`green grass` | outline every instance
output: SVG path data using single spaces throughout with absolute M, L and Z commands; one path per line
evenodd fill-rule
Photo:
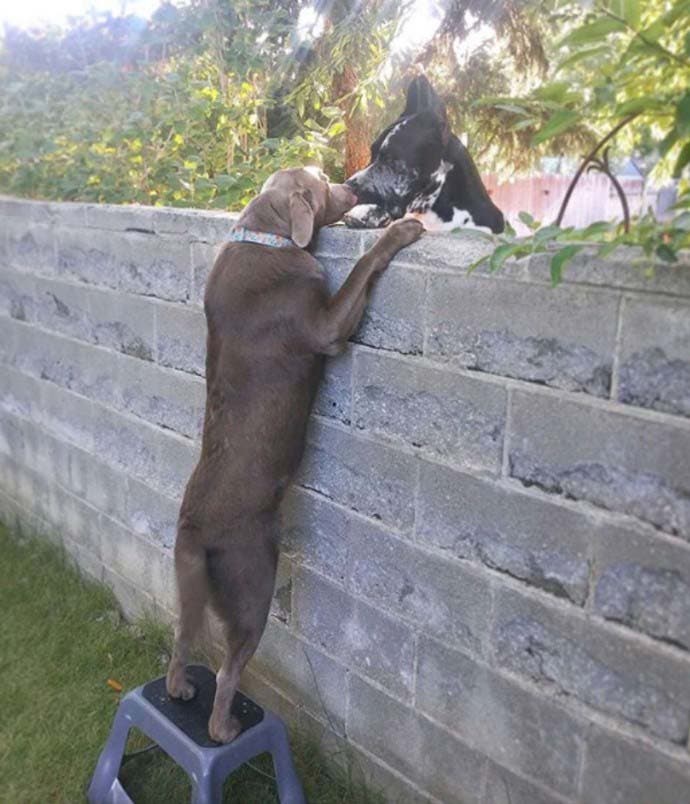
M 150 621 L 129 625 L 121 618 L 112 594 L 104 587 L 85 581 L 55 547 L 36 540 L 16 540 L 0 525 L 0 802 L 83 802 L 84 793 L 117 707 L 119 694 L 108 686 L 108 679 L 115 680 L 127 690 L 164 673 L 170 641 L 168 630 Z M 310 804 L 378 804 L 382 798 L 353 781 L 353 776 L 325 758 L 314 743 L 300 733 L 291 734 L 296 763 Z M 156 749 L 126 761 L 121 772 L 121 781 L 137 804 L 173 803 L 189 801 L 190 787 L 185 774 L 163 753 Z M 265 756 L 238 770 L 226 783 L 225 800 L 247 804 L 273 804 L 277 802 L 271 761 Z M 132 735 L 128 750 L 148 743 L 141 735 Z

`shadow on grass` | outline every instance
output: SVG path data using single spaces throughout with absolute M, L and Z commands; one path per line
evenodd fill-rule
M 170 642 L 170 629 L 149 619 L 128 625 L 122 618 L 112 593 L 105 587 L 83 579 L 60 549 L 36 539 L 14 538 L 0 524 L 0 678 L 0 768 L 0 801 L 81 801 L 112 722 L 121 695 L 116 688 L 130 689 L 165 672 Z M 310 804 L 380 804 L 383 798 L 360 783 L 353 761 L 345 756 L 326 756 L 316 741 L 299 731 L 291 730 L 291 740 L 296 762 Z M 190 786 L 185 774 L 159 749 L 128 758 L 121 772 L 122 782 L 137 804 L 173 804 L 189 800 Z M 226 784 L 224 800 L 246 804 L 274 804 L 277 800 L 270 757 L 263 756 L 235 771 Z M 149 743 L 143 735 L 131 734 L 128 751 Z

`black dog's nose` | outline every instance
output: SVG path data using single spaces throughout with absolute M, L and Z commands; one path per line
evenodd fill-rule
M 505 220 L 503 214 L 497 209 L 490 226 L 491 229 L 494 234 L 500 234 L 504 231 L 505 227 Z

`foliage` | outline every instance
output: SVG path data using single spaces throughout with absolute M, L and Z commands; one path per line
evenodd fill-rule
M 0 190 L 21 195 L 70 200 L 131 202 L 239 208 L 276 167 L 320 161 L 337 179 L 343 176 L 346 154 L 359 130 L 359 159 L 366 158 L 370 133 L 398 114 L 408 70 L 414 61 L 424 65 L 449 100 L 449 111 L 454 124 L 476 144 L 481 162 L 494 164 L 501 153 L 507 162 L 525 163 L 524 136 L 508 131 L 496 114 L 470 104 L 490 87 L 496 92 L 513 91 L 512 64 L 526 65 L 544 61 L 536 13 L 527 2 L 492 3 L 486 12 L 503 34 L 506 43 L 497 58 L 482 49 L 467 63 L 459 64 L 452 44 L 475 29 L 483 4 L 477 0 L 454 0 L 424 51 L 394 56 L 391 45 L 416 4 L 391 0 L 329 2 L 322 0 L 195 0 L 180 7 L 164 1 L 148 23 L 133 16 L 74 19 L 68 28 L 31 31 L 6 30 L 0 50 Z M 299 26 L 302 12 L 313 7 L 322 14 L 317 25 Z
M 557 44 L 558 59 L 548 81 L 525 97 L 484 98 L 483 105 L 511 113 L 513 129 L 532 132 L 532 146 L 553 150 L 556 137 L 578 130 L 587 132 L 593 142 L 602 144 L 608 133 L 621 126 L 621 135 L 616 139 L 620 154 L 636 152 L 643 158 L 650 155 L 656 163 L 653 174 L 659 179 L 671 176 L 679 180 L 680 199 L 671 221 L 658 223 L 650 213 L 643 214 L 628 233 L 619 225 L 602 223 L 581 232 L 555 226 L 537 227 L 528 238 L 501 237 L 489 263 L 496 268 L 508 257 L 546 250 L 552 251 L 552 278 L 558 280 L 565 264 L 579 251 L 577 245 L 563 242 L 575 239 L 601 241 L 600 253 L 609 253 L 620 244 L 640 245 L 647 256 L 675 262 L 679 249 L 690 247 L 690 186 L 686 177 L 690 156 L 690 2 L 686 0 L 599 0 L 584 14 L 570 4 L 557 1 L 552 7 L 552 16 L 563 20 L 567 31 Z M 592 152 L 601 157 L 601 148 Z
M 56 71 L 46 69 L 60 34 L 48 35 L 46 53 L 35 47 L 36 63 L 19 71 L 9 57 L 0 72 L 0 186 L 7 191 L 25 196 L 94 201 L 187 204 L 230 208 L 244 205 L 264 179 L 279 167 L 317 161 L 329 152 L 325 135 L 306 126 L 292 138 L 271 138 L 267 131 L 267 76 L 254 70 L 257 61 L 245 55 L 248 50 L 241 3 L 236 3 L 236 17 L 228 23 L 237 65 L 228 64 L 213 37 L 206 42 L 207 33 L 219 31 L 217 23 L 204 30 L 199 20 L 192 41 L 173 47 L 158 30 L 167 13 L 158 13 L 142 45 L 129 48 L 129 61 L 83 61 L 79 64 L 58 62 Z M 111 38 L 111 28 L 100 24 L 93 28 L 84 28 L 86 39 Z M 145 53 L 155 45 L 167 58 L 148 61 Z M 176 22 L 188 39 L 187 14 Z

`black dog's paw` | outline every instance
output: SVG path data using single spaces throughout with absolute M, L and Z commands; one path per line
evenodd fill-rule
M 349 228 L 371 229 L 382 228 L 392 221 L 390 215 L 382 208 L 374 204 L 359 204 L 344 215 L 344 221 Z

